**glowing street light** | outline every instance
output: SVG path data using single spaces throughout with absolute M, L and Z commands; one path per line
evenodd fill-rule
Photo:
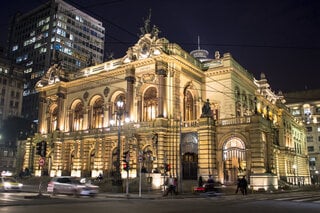
M 117 106 L 116 117 L 118 124 L 118 134 L 117 151 L 116 168 L 115 179 L 116 177 L 116 185 L 122 185 L 121 172 L 120 152 L 121 142 L 120 134 L 121 130 L 121 120 L 122 116 L 124 113 L 124 101 L 123 103 L 121 96 L 116 103 Z

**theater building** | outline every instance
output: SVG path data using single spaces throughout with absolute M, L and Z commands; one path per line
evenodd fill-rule
M 166 165 L 170 167 L 166 173 L 178 177 L 179 183 L 197 180 L 200 175 L 205 179 L 211 174 L 215 180 L 225 184 L 234 183 L 239 175 L 245 175 L 254 189 L 265 188 L 277 188 L 280 181 L 296 184 L 310 184 L 310 178 L 304 126 L 296 121 L 284 105 L 285 101 L 281 93 L 276 94 L 272 91 L 264 73 L 257 80 L 228 53 L 221 55 L 217 50 L 213 59 L 208 58 L 208 52 L 199 48 L 189 54 L 178 45 L 158 36 L 158 30 L 155 26 L 152 30 L 145 29 L 136 44 L 128 49 L 124 57 L 82 69 L 76 74 L 67 76 L 58 64 L 53 65 L 37 84 L 36 88 L 40 95 L 39 112 L 39 126 L 38 133 L 27 141 L 24 167 L 30 167 L 38 175 L 70 175 L 96 177 L 100 172 L 106 177 L 112 177 L 119 162 L 118 147 L 120 151 L 120 161 L 128 150 L 129 170 L 130 178 L 137 177 L 141 168 L 150 175 L 163 174 Z M 39 156 L 35 155 L 36 144 L 41 141 L 47 142 L 44 167 L 39 165 Z M 121 101 L 125 104 L 119 109 L 117 101 Z M 126 176 L 126 171 L 121 169 L 122 175 Z

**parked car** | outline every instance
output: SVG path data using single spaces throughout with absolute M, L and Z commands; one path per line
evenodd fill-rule
M 69 176 L 62 176 L 60 177 L 54 177 L 48 184 L 47 191 L 48 193 L 52 193 L 52 195 L 61 194 L 65 194 L 77 196 L 92 196 L 92 197 L 98 194 L 99 188 L 98 186 L 92 184 L 84 178 L 73 177 Z
M 3 191 L 21 191 L 23 186 L 23 184 L 18 182 L 14 177 L 8 176 L 1 176 L 0 179 L 0 190 Z

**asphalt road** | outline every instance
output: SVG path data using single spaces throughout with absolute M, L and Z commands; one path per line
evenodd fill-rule
M 84 197 L 78 198 L 70 196 L 64 196 L 46 197 L 31 199 L 26 197 L 35 194 L 19 193 L 0 193 L 0 212 L 11 213 L 67 213 L 106 213 L 110 213 L 114 212 L 119 213 L 172 213 L 197 213 L 202 212 L 229 213 L 244 212 L 249 213 L 253 212 L 264 213 L 282 213 L 286 212 L 295 213 L 306 211 L 309 213 L 320 212 L 320 192 L 301 192 L 299 193 L 269 194 L 253 194 L 246 196 L 236 195 L 209 197 L 202 196 L 196 197 L 170 197 L 146 198 L 142 199 L 130 197 L 130 199 L 117 197 L 108 197 L 102 194 L 95 198 Z

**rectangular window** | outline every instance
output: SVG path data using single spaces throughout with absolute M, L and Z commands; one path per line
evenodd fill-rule
M 312 132 L 312 127 L 308 127 L 310 126 L 306 127 L 307 131 L 308 132 Z
M 307 136 L 307 142 L 313 142 L 313 136 Z
M 300 109 L 293 109 L 292 111 L 292 115 L 300 115 Z
M 312 146 L 308 146 L 308 152 L 313 152 L 314 151 L 314 147 Z

